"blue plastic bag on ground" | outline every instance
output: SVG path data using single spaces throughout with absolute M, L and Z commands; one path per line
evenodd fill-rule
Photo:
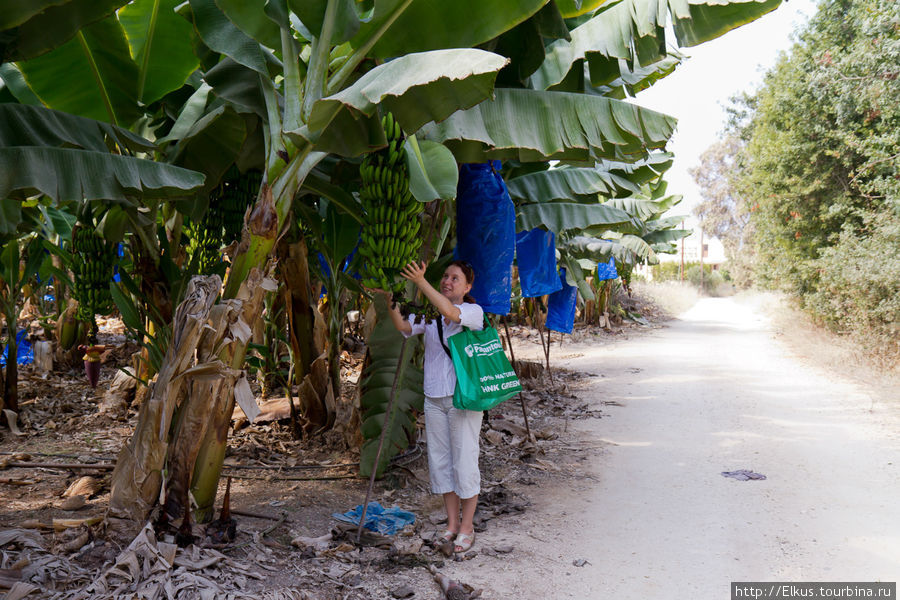
M 606 263 L 598 263 L 597 268 L 596 277 L 597 281 L 602 281 L 612 279 L 616 279 L 618 276 L 614 257 L 610 257 L 610 260 Z
M 30 341 L 26 338 L 26 330 L 21 330 L 16 334 L 17 356 L 17 364 L 22 365 L 32 363 L 34 358 L 33 351 Z M 0 356 L 0 366 L 5 366 L 8 358 L 8 346 L 4 346 L 3 352 Z
M 548 303 L 548 311 L 546 319 L 546 328 L 552 330 L 567 334 L 572 332 L 573 328 L 576 308 L 577 296 L 577 287 L 568 285 L 565 276 L 565 270 L 563 267 L 559 277 L 562 287 L 559 291 L 555 292 L 549 296 Z
M 464 164 L 460 167 L 457 195 L 457 246 L 454 252 L 456 258 L 470 263 L 475 271 L 475 279 L 471 294 L 486 312 L 502 315 L 509 314 L 511 307 L 511 269 L 515 253 L 515 209 L 505 184 L 499 172 L 501 161 L 491 161 L 486 163 Z
M 384 508 L 377 502 L 372 501 L 367 506 L 364 528 L 385 535 L 394 535 L 406 526 L 415 522 L 415 517 L 413 513 L 396 508 Z M 333 518 L 343 522 L 358 525 L 362 514 L 362 505 L 357 505 L 355 508 L 345 513 L 333 513 Z
M 556 263 L 555 235 L 552 231 L 547 231 L 536 228 L 525 232 L 519 232 L 516 236 L 516 257 L 518 268 L 518 274 L 523 297 L 537 297 L 550 294 L 561 289 Z

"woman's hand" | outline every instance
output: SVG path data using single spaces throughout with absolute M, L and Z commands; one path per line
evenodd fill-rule
M 420 263 L 416 262 L 411 262 L 402 269 L 401 274 L 404 278 L 412 282 L 421 288 L 421 284 L 425 282 L 425 274 L 427 265 L 424 261 Z

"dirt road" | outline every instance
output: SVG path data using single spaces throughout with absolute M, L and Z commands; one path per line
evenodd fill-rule
M 603 407 L 608 417 L 570 422 L 581 448 L 595 448 L 581 464 L 582 474 L 567 485 L 533 495 L 533 507 L 518 526 L 485 531 L 479 544 L 514 544 L 516 551 L 499 571 L 496 562 L 474 560 L 454 565 L 459 578 L 484 587 L 486 598 L 616 598 L 629 599 L 728 598 L 730 581 L 898 581 L 900 570 L 900 398 L 893 404 L 795 357 L 775 338 L 765 318 L 748 306 L 729 299 L 704 299 L 666 328 L 623 343 L 600 346 L 570 345 L 559 352 L 574 356 L 557 364 L 595 374 L 585 400 L 621 404 Z M 720 473 L 745 469 L 767 476 L 765 480 L 737 481 Z

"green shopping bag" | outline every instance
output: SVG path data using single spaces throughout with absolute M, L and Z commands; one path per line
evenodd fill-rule
M 476 411 L 487 410 L 513 397 L 523 389 L 520 382 L 505 353 L 497 331 L 485 321 L 485 327 L 480 331 L 473 331 L 466 327 L 460 332 L 447 339 L 457 378 L 453 404 L 455 408 Z

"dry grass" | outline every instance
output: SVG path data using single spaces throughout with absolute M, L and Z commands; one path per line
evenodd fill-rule
M 639 282 L 635 281 L 632 286 L 634 294 L 643 298 L 647 298 L 672 317 L 676 316 L 688 310 L 696 303 L 700 296 L 697 288 L 690 284 L 677 282 Z
M 896 401 L 900 396 L 900 368 L 896 356 L 881 355 L 864 352 L 860 343 L 849 337 L 836 335 L 814 323 L 807 314 L 791 306 L 787 299 L 780 295 L 768 292 L 743 292 L 734 297 L 737 301 L 752 305 L 771 318 L 772 328 L 775 334 L 792 352 L 820 368 L 838 373 L 856 382 L 865 384 L 884 400 Z

